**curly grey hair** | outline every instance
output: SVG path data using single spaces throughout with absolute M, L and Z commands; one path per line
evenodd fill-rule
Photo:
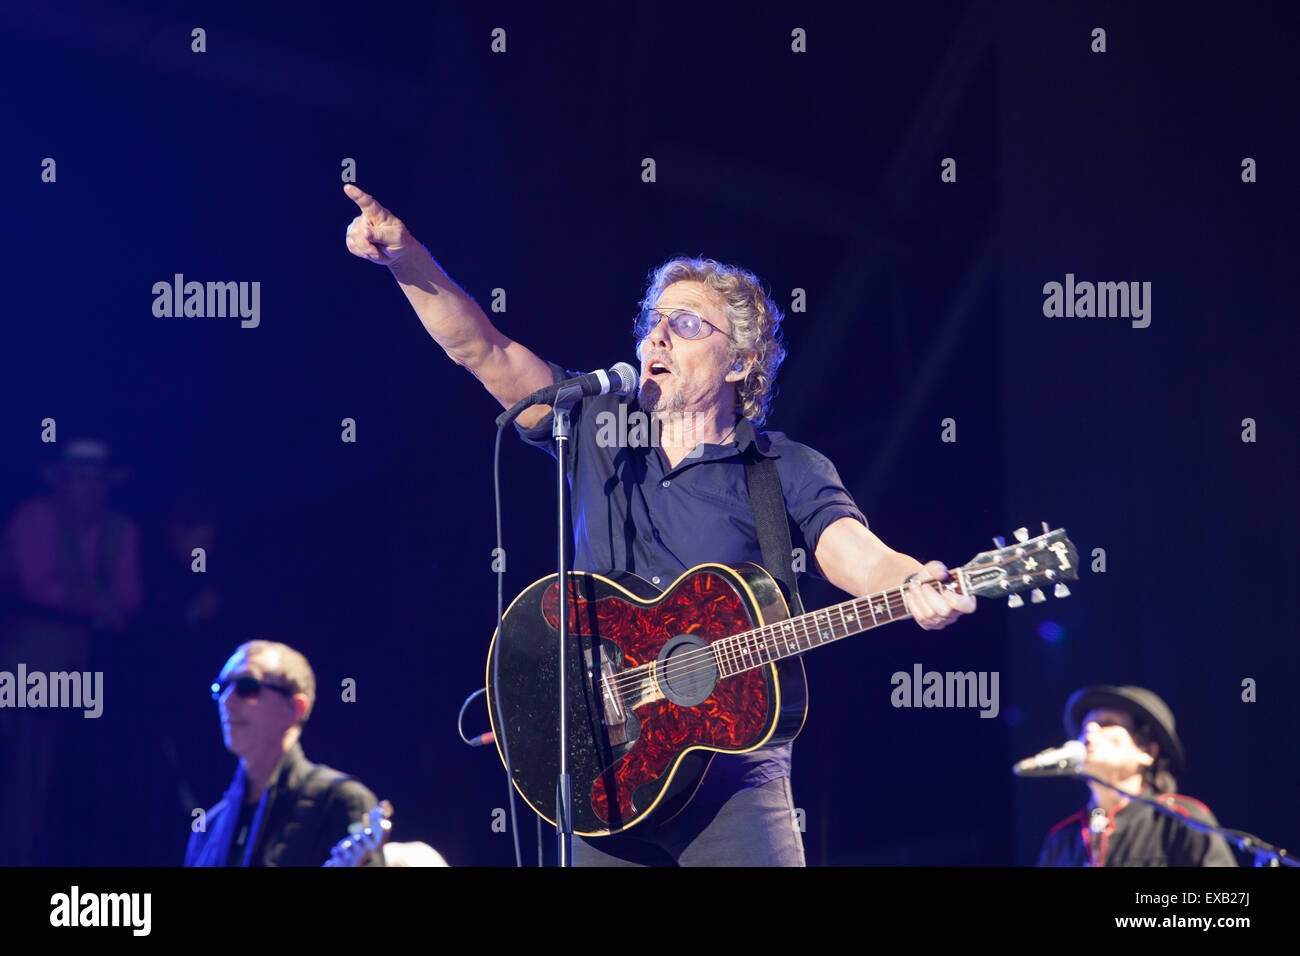
M 786 355 L 780 325 L 785 317 L 755 276 L 742 268 L 723 264 L 707 258 L 674 258 L 651 270 L 634 332 L 639 344 L 659 321 L 657 314 L 645 311 L 656 305 L 666 288 L 678 281 L 694 281 L 702 283 L 715 292 L 731 325 L 732 362 L 752 360 L 748 374 L 737 386 L 736 401 L 741 414 L 759 427 L 766 421 L 775 392 L 774 382 L 778 370 Z

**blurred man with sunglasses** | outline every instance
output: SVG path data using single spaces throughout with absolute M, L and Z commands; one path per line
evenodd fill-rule
M 947 568 L 894 551 L 875 536 L 827 458 L 783 435 L 758 431 L 769 411 L 774 379 L 785 354 L 778 327 L 784 316 L 751 273 L 705 259 L 676 259 L 653 272 L 634 327 L 641 372 L 635 410 L 657 417 L 657 438 L 650 448 L 624 435 L 607 436 L 601 423 L 617 419 L 621 395 L 587 399 L 572 413 L 575 571 L 631 571 L 663 590 L 689 568 L 709 562 L 763 562 L 747 484 L 747 462 L 766 468 L 774 463 L 798 548 L 810 557 L 807 566 L 855 597 L 910 583 L 905 599 L 916 622 L 928 631 L 941 628 L 974 609 L 974 598 L 921 583 L 947 579 Z M 581 865 L 804 865 L 804 854 L 789 784 L 789 744 L 715 757 L 689 807 L 664 825 L 640 824 L 624 834 L 574 842 L 574 861 Z M 361 211 L 347 229 L 346 246 L 356 256 L 388 266 L 425 328 L 453 361 L 468 369 L 504 408 L 574 373 L 542 359 L 495 328 L 477 304 L 448 277 L 398 218 L 355 185 L 344 190 Z M 533 406 L 515 420 L 524 440 L 553 454 L 550 406 Z
M 186 853 L 185 866 L 321 866 L 352 824 L 361 823 L 379 801 L 362 783 L 326 766 L 309 763 L 298 740 L 315 703 L 316 685 L 313 671 L 303 654 L 281 643 L 258 640 L 239 646 L 210 687 L 217 704 L 225 746 L 240 762 L 224 798 L 195 823 Z M 383 865 L 382 855 L 371 852 L 362 865 Z

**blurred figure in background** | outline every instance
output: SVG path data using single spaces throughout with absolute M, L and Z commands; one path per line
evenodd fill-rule
M 1199 801 L 1173 792 L 1186 759 L 1171 710 L 1158 695 L 1142 687 L 1100 685 L 1078 689 L 1067 701 L 1064 718 L 1067 732 L 1086 744 L 1086 756 L 1079 770 L 1127 793 L 1152 798 L 1187 818 L 1218 826 L 1213 814 Z M 1037 866 L 1237 866 L 1235 858 L 1224 838 L 1201 833 L 1143 803 L 1133 801 L 1114 790 L 1090 781 L 1090 804 L 1053 827 L 1044 842 Z
M 104 441 L 82 438 L 59 444 L 60 456 L 41 470 L 50 493 L 29 498 L 16 508 L 0 536 L 0 593 L 3 597 L 3 613 L 0 617 L 0 669 L 13 672 L 21 662 L 29 672 L 101 671 L 112 650 L 107 645 L 125 631 L 144 600 L 140 568 L 140 531 L 134 520 L 109 506 L 110 488 L 124 480 L 125 470 L 113 464 L 109 447 Z M 82 713 L 43 709 L 0 709 L 0 862 L 19 865 L 90 862 L 76 857 L 74 849 L 60 845 L 53 822 L 60 805 L 50 806 L 61 755 L 80 768 L 79 777 L 86 783 L 85 753 L 76 753 Z M 63 808 L 65 817 L 77 817 Z

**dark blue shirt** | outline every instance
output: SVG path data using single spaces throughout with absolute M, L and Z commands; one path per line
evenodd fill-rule
M 570 467 L 574 537 L 574 570 L 600 572 L 619 570 L 637 574 L 663 590 L 690 568 L 707 562 L 764 564 L 748 492 L 744 454 L 752 444 L 758 453 L 775 460 L 792 528 L 792 546 L 805 549 L 806 567 L 816 570 L 812 557 L 822 532 L 836 520 L 848 516 L 867 524 L 828 458 L 778 432 L 758 432 L 751 421 L 739 417 L 733 440 L 724 445 L 703 444 L 672 468 L 660 449 L 651 442 L 650 416 L 640 410 L 635 397 L 606 395 L 584 399 L 574 407 L 571 418 Z M 743 785 L 756 786 L 789 773 L 789 744 L 714 761 L 715 768 L 737 772 Z M 518 429 L 524 440 L 555 455 L 551 414 L 531 429 Z M 556 382 L 576 374 L 549 362 Z

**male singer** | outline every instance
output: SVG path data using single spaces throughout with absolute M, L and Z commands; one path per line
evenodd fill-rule
M 974 609 L 975 599 L 921 583 L 947 579 L 946 567 L 895 552 L 873 534 L 827 458 L 779 433 L 760 432 L 784 350 L 779 337 L 780 312 L 751 273 L 705 259 L 681 259 L 666 263 L 653 274 L 635 326 L 641 370 L 635 406 L 663 424 L 653 448 L 603 440 L 597 416 L 614 408 L 614 395 L 583 401 L 573 412 L 572 434 L 576 571 L 631 571 L 666 590 L 683 571 L 703 562 L 762 562 L 742 461 L 752 453 L 774 459 L 789 516 L 803 546 L 824 578 L 856 597 L 909 582 L 907 608 L 924 630 L 940 629 Z M 716 756 L 688 808 L 662 825 L 640 824 L 623 834 L 574 841 L 574 861 L 580 865 L 804 865 L 804 855 L 789 785 L 789 744 L 744 754 Z M 477 304 L 449 278 L 399 219 L 355 185 L 344 189 L 361 211 L 348 227 L 345 245 L 356 256 L 387 266 L 427 331 L 457 365 L 465 366 L 506 409 L 533 392 L 569 376 L 563 366 L 544 360 L 494 327 Z M 580 276 L 574 274 L 568 307 L 546 316 L 552 341 L 577 333 L 587 316 L 572 309 L 584 297 Z M 526 442 L 550 449 L 551 407 L 537 405 L 521 414 L 516 423 Z

